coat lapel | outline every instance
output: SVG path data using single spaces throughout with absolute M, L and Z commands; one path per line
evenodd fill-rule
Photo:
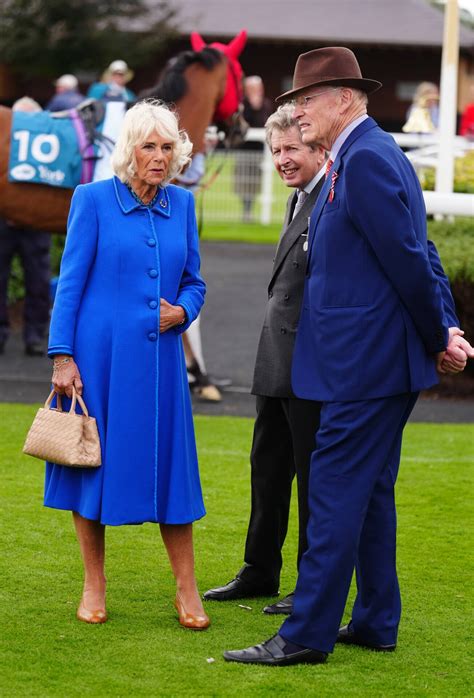
M 324 177 L 317 182 L 317 183 L 306 199 L 301 209 L 293 220 L 290 221 L 290 214 L 294 209 L 293 205 L 296 195 L 296 190 L 293 195 L 289 197 L 281 236 L 275 257 L 270 285 L 271 285 L 280 267 L 291 248 L 302 234 L 308 230 L 308 219 L 324 183 Z
M 331 185 L 331 173 L 325 181 L 312 213 L 309 230 L 308 266 L 309 265 L 315 238 L 315 230 L 330 191 Z M 351 132 L 343 144 L 339 151 L 330 173 L 337 172 L 343 156 L 353 143 L 361 136 L 369 130 L 377 126 L 375 120 L 369 117 Z

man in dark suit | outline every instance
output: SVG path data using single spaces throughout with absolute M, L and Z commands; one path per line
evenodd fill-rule
M 334 47 L 314 50 L 300 56 L 296 65 L 293 89 L 281 98 L 295 98 L 293 115 L 298 121 L 304 143 L 323 145 L 330 153 L 328 176 L 312 213 L 309 235 L 308 272 L 293 359 L 292 385 L 299 398 L 322 401 L 320 425 L 310 467 L 308 549 L 301 562 L 292 613 L 275 636 L 260 645 L 223 654 L 228 661 L 276 665 L 324 662 L 337 641 L 384 651 L 395 650 L 401 607 L 396 568 L 396 521 L 394 489 L 399 465 L 403 430 L 420 391 L 437 383 L 436 371 L 456 370 L 456 360 L 465 365 L 466 354 L 450 301 L 445 300 L 446 284 L 437 278 L 439 259 L 426 237 L 426 214 L 422 192 L 413 167 L 389 134 L 384 133 L 366 113 L 367 95 L 381 86 L 379 82 L 363 78 L 355 56 L 348 48 Z M 358 591 L 349 625 L 339 628 L 355 567 Z
M 266 135 L 276 169 L 286 185 L 297 190 L 289 197 L 281 236 L 274 261 L 273 270 L 268 289 L 268 301 L 256 359 L 252 392 L 256 396 L 257 418 L 255 424 L 251 456 L 251 474 L 252 506 L 244 556 L 245 564 L 234 579 L 224 586 L 209 590 L 204 595 L 204 599 L 229 600 L 252 596 L 270 596 L 278 593 L 282 561 L 281 550 L 287 533 L 292 481 L 296 472 L 298 488 L 299 531 L 298 564 L 307 547 L 306 530 L 308 519 L 308 478 L 310 457 L 315 445 L 315 434 L 319 424 L 320 402 L 296 398 L 291 387 L 291 365 L 294 343 L 301 307 L 307 258 L 308 219 L 324 180 L 325 151 L 322 147 L 303 145 L 298 127 L 292 116 L 292 108 L 286 105 L 277 110 L 266 122 Z M 268 613 L 291 613 L 293 593 L 264 610 Z

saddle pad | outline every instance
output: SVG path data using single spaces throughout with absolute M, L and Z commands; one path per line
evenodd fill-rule
M 8 179 L 12 182 L 23 182 L 43 184 L 73 189 L 80 183 L 81 171 L 82 162 L 78 146 L 76 133 L 72 121 L 68 118 L 55 118 L 47 111 L 35 113 L 13 112 L 11 135 Z

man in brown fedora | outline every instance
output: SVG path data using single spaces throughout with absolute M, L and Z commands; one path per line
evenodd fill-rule
M 378 81 L 363 78 L 354 53 L 345 47 L 315 49 L 298 57 L 292 89 L 276 101 L 294 100 L 294 112 L 305 144 L 319 144 L 331 153 L 326 180 L 312 213 L 309 234 L 307 277 L 293 360 L 292 385 L 297 397 L 322 402 L 321 419 L 310 468 L 308 549 L 301 561 L 292 612 L 276 635 L 258 646 L 223 653 L 228 661 L 273 665 L 324 662 L 337 641 L 386 652 L 395 650 L 401 606 L 395 562 L 396 519 L 394 489 L 399 464 L 403 429 L 421 390 L 437 383 L 437 372 L 455 372 L 464 366 L 469 345 L 462 339 L 447 281 L 434 246 L 427 244 L 426 213 L 421 189 L 411 164 L 393 140 L 367 114 L 367 95 L 382 86 Z M 349 625 L 339 628 L 355 567 L 358 591 Z

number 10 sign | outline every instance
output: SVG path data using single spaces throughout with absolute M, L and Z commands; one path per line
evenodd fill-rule
M 35 183 L 68 188 L 73 188 L 80 182 L 81 166 L 81 160 L 74 127 L 68 118 L 55 118 L 48 112 L 33 113 L 13 112 L 9 169 L 9 181 Z

